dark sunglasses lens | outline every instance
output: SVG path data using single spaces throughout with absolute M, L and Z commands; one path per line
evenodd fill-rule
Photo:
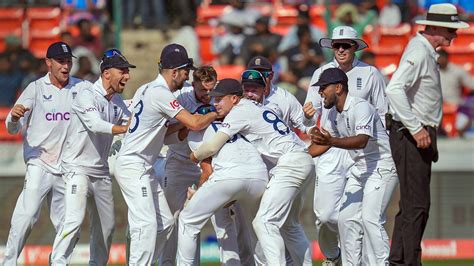
M 333 48 L 338 49 L 340 49 L 342 47 L 344 50 L 349 49 L 352 47 L 352 44 L 346 43 L 334 43 L 333 46 Z
M 104 56 L 108 58 L 109 57 L 111 57 L 115 55 L 116 54 L 122 55 L 121 54 L 121 52 L 119 50 L 115 49 L 109 49 L 111 50 L 107 50 L 104 54 Z
M 242 78 L 245 79 L 263 79 L 262 75 L 257 71 L 244 71 L 242 74 Z

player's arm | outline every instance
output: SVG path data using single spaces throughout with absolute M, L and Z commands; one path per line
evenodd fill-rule
M 31 82 L 25 89 L 22 93 L 9 113 L 5 122 L 7 130 L 9 134 L 17 134 L 20 130 L 25 122 L 27 121 L 33 107 L 35 98 L 35 82 Z
M 192 114 L 188 111 L 186 109 L 182 109 L 175 117 L 175 118 L 191 130 L 201 130 L 205 128 L 210 125 L 210 123 L 216 119 L 217 117 L 217 113 L 215 112 L 211 112 L 204 115 L 198 114 Z
M 113 134 L 113 135 L 125 133 L 128 128 L 128 123 L 125 125 L 115 125 L 112 123 L 103 120 L 100 115 L 99 109 L 94 103 L 94 96 L 88 91 L 84 91 L 78 94 L 72 105 L 72 109 L 87 129 L 88 130 L 94 133 Z
M 218 131 L 214 137 L 209 141 L 206 142 L 201 145 L 198 149 L 191 153 L 190 158 L 192 161 L 197 162 L 201 161 L 217 153 L 222 147 L 230 138 L 230 136 L 225 133 Z
M 200 162 L 201 174 L 198 186 L 198 188 L 202 186 L 208 179 L 213 172 L 212 164 L 212 160 L 210 157 L 205 159 Z

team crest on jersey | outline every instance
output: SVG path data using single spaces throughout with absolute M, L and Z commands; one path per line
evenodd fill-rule
M 118 114 L 118 106 L 114 105 L 113 107 L 114 111 L 114 117 L 117 118 Z
M 75 99 L 77 95 L 77 92 L 73 92 L 72 94 L 72 98 Z
M 173 101 L 169 103 L 171 107 L 171 108 L 175 110 L 179 108 L 180 106 L 179 102 L 175 99 L 174 101 L 173 99 Z
M 352 128 L 350 126 L 349 119 L 350 118 L 346 117 L 346 125 L 348 129 Z
M 362 88 L 362 78 L 358 77 L 356 81 L 356 84 L 357 90 L 361 90 Z
M 47 96 L 43 94 L 43 99 L 44 103 L 46 101 L 52 101 L 52 94 L 48 96 Z
M 221 127 L 226 128 L 230 128 L 230 124 L 228 123 L 223 123 L 222 122 Z

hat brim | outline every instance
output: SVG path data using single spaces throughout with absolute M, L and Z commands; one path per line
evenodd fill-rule
M 208 95 L 211 97 L 217 97 L 229 95 L 233 95 L 242 96 L 242 93 L 227 93 L 216 91 L 215 89 L 211 91 Z
M 47 58 L 52 59 L 56 59 L 71 58 L 69 57 L 74 58 L 78 58 L 72 54 L 68 55 L 70 54 L 62 54 L 64 55 L 60 55 L 51 57 L 47 57 Z
M 251 79 L 246 79 L 241 81 L 242 85 L 248 84 L 252 84 L 264 87 L 266 86 L 264 81 L 262 80 L 258 80 L 254 79 L 250 80 Z
M 368 48 L 368 44 L 364 41 L 361 39 L 337 39 L 325 38 L 321 38 L 319 42 L 320 46 L 324 48 L 327 48 L 332 49 L 332 42 L 335 41 L 352 41 L 356 42 L 357 46 L 356 51 L 362 50 L 366 48 Z
M 419 25 L 434 26 L 449 28 L 461 29 L 462 28 L 468 28 L 469 26 L 469 24 L 465 22 L 460 21 L 458 22 L 443 22 L 428 20 L 418 20 L 414 22 Z

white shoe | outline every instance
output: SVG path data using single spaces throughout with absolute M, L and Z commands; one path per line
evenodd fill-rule
M 340 266 L 342 265 L 341 261 L 341 257 L 339 253 L 339 256 L 337 258 L 331 259 L 328 258 L 323 261 L 322 266 Z

